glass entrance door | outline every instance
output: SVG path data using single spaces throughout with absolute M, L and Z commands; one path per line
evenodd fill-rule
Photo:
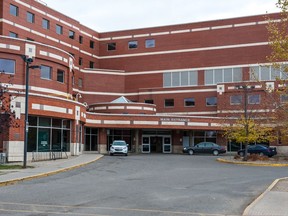
M 163 153 L 171 153 L 172 151 L 171 136 L 164 136 L 163 139 Z
M 150 153 L 150 137 L 148 136 L 143 136 L 142 139 L 142 153 Z

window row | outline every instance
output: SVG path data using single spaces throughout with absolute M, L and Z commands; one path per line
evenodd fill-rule
M 197 86 L 198 84 L 198 72 L 196 71 L 183 71 L 181 72 L 167 72 L 163 74 L 163 86 L 166 87 L 171 87 L 188 86 Z
M 219 83 L 237 82 L 241 82 L 243 79 L 242 68 L 224 68 L 222 69 L 213 69 L 205 70 L 204 73 L 205 85 L 215 85 Z
M 278 68 L 271 66 L 256 66 L 250 67 L 250 80 L 255 81 L 271 80 L 284 79 L 288 79 L 287 74 L 285 71 L 285 67 L 286 69 L 287 65 L 283 65 Z
M 40 73 L 40 77 L 43 79 L 52 80 L 52 67 L 43 65 L 41 65 Z M 65 79 L 65 72 L 62 70 L 58 69 L 57 71 L 57 75 L 56 80 L 59 82 L 64 83 Z
M 252 105 L 255 104 L 260 104 L 260 98 L 261 98 L 259 94 L 250 94 L 252 95 L 247 95 L 247 103 Z M 233 95 L 231 96 L 230 97 L 230 105 L 238 105 L 243 104 L 244 99 L 242 98 L 245 98 L 241 95 Z
M 35 23 L 35 14 L 31 12 L 27 11 L 26 14 L 26 18 L 27 22 L 31 23 Z M 19 16 L 19 8 L 16 6 L 12 4 L 10 4 L 10 14 L 14 16 Z M 50 29 L 50 20 L 43 18 L 42 19 L 42 28 L 47 30 Z M 55 29 L 56 33 L 60 35 L 64 34 L 63 33 L 63 26 L 56 24 Z M 76 38 L 76 35 L 74 31 L 70 30 L 69 29 L 68 36 L 69 38 L 74 39 Z M 91 40 L 90 41 L 90 48 L 94 49 L 95 47 L 95 42 Z M 18 36 L 16 33 L 10 32 L 10 37 L 18 38 Z M 79 43 L 82 44 L 83 42 L 83 36 L 80 35 L 79 38 Z
M 247 103 L 252 105 L 255 104 L 260 104 L 260 102 L 261 96 L 258 94 L 250 94 L 252 95 L 247 95 Z M 241 95 L 233 95 L 231 96 L 230 97 L 230 105 L 239 105 L 244 103 L 244 97 Z M 284 94 L 281 94 L 280 97 L 280 102 L 283 103 L 287 103 L 288 101 L 288 95 Z
M 155 39 L 146 39 L 145 42 L 145 48 L 151 48 L 155 47 Z M 128 44 L 128 49 L 134 49 L 138 48 L 138 41 L 136 40 L 132 40 L 134 41 L 129 41 Z M 114 42 L 110 42 L 112 43 L 107 43 L 107 50 L 110 51 L 116 50 L 117 46 L 116 48 L 116 43 Z
M 195 98 L 193 97 L 189 98 L 185 98 L 184 101 L 184 107 L 194 107 L 195 105 Z M 207 97 L 206 100 L 206 106 L 217 106 L 217 97 Z M 164 106 L 165 108 L 169 108 L 174 107 L 174 99 L 165 99 L 164 102 Z M 150 99 L 146 100 L 145 99 L 145 103 L 154 104 L 154 101 Z

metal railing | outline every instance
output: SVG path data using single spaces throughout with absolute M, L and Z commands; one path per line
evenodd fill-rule
M 52 149 L 54 150 L 42 151 L 44 152 L 38 151 L 39 152 L 33 151 L 32 154 L 32 162 L 43 161 L 50 160 L 63 159 L 67 159 L 68 157 L 67 152 L 62 149 Z

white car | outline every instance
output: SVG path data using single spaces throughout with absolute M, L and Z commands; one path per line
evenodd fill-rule
M 110 149 L 109 153 L 111 156 L 115 154 L 125 154 L 123 155 L 128 156 L 128 144 L 123 140 L 114 140 L 110 147 Z

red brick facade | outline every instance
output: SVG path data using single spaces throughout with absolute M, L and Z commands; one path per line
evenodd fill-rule
M 249 67 L 266 63 L 266 58 L 270 53 L 266 26 L 267 22 L 264 15 L 227 19 L 169 26 L 101 33 L 86 27 L 77 21 L 58 12 L 34 0 L 0 0 L 0 59 L 6 59 L 15 60 L 14 85 L 10 88 L 20 92 L 19 101 L 23 100 L 25 83 L 25 64 L 21 56 L 27 54 L 30 45 L 35 48 L 32 65 L 50 66 L 52 70 L 50 79 L 43 79 L 39 69 L 30 69 L 29 116 L 66 119 L 71 121 L 70 151 L 72 155 L 87 151 L 86 146 L 85 128 L 94 128 L 98 129 L 97 140 L 97 152 L 106 152 L 111 138 L 116 129 L 129 130 L 129 139 L 131 143 L 131 151 L 141 152 L 142 138 L 146 135 L 152 137 L 154 132 L 159 135 L 163 130 L 169 134 L 171 147 L 170 153 L 181 152 L 184 137 L 189 137 L 189 145 L 195 144 L 197 131 L 218 131 L 215 139 L 219 144 L 226 145 L 226 141 L 221 137 L 221 124 L 228 110 L 234 110 L 236 116 L 243 112 L 243 105 L 232 106 L 229 101 L 230 94 L 234 94 L 236 86 L 250 81 Z M 219 81 L 212 84 L 207 84 L 205 73 L 209 70 L 222 70 L 225 77 L 225 69 L 231 69 L 240 68 L 242 76 L 240 81 L 236 82 Z M 19 121 L 21 127 L 8 129 L 11 134 L 16 133 L 20 136 L 9 136 L 9 141 L 5 136 L 2 140 L 0 135 L 0 147 L 7 144 L 12 141 L 23 142 L 24 113 L 22 109 Z M 179 85 L 177 79 L 184 83 L 186 78 L 180 78 L 192 71 L 197 75 L 192 85 Z M 254 89 L 261 94 L 261 101 L 265 101 L 266 95 L 265 90 L 266 82 L 275 82 L 269 80 L 262 82 L 262 86 Z M 108 104 L 122 95 L 135 103 L 121 104 Z M 260 103 L 253 107 L 256 111 L 273 109 L 266 104 Z M 164 75 L 171 72 L 172 86 L 165 86 Z M 34 13 L 34 23 L 28 22 L 26 16 L 27 12 Z M 207 106 L 207 98 L 217 98 L 217 104 Z M 184 102 L 186 98 L 193 98 L 195 104 L 187 107 Z M 108 43 L 116 43 L 116 50 L 108 50 Z M 63 82 L 58 80 L 58 71 L 64 71 Z M 43 28 L 42 23 L 44 19 L 49 21 L 49 29 Z M 153 40 L 154 46 L 146 47 L 146 40 Z M 56 25 L 62 26 L 62 33 L 56 34 Z M 174 101 L 172 106 L 164 106 L 167 99 Z M 137 48 L 128 46 L 131 41 L 137 43 Z M 11 5 L 18 10 L 16 15 L 11 12 Z M 270 14 L 271 19 L 277 19 L 280 14 Z M 10 37 L 12 32 L 17 34 L 17 38 Z M 77 130 L 82 126 L 82 134 Z

